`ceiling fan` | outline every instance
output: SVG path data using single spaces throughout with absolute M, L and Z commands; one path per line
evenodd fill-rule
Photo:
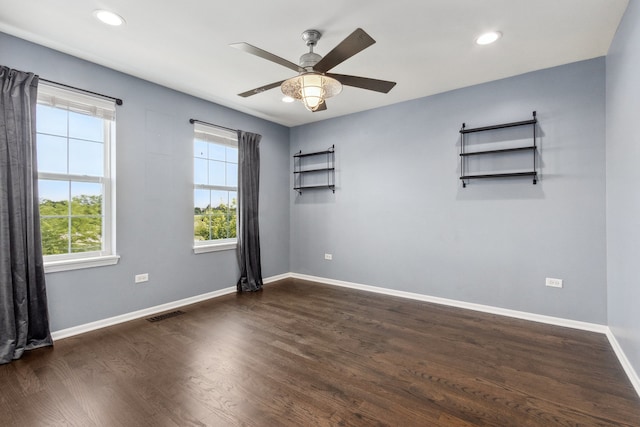
M 248 97 L 279 86 L 285 95 L 303 102 L 306 108 L 312 112 L 326 110 L 326 104 L 325 99 L 336 95 L 340 93 L 344 85 L 385 93 L 389 92 L 397 83 L 393 82 L 349 75 L 327 73 L 333 68 L 376 42 L 363 30 L 358 28 L 340 43 L 324 57 L 313 52 L 313 48 L 321 37 L 321 33 L 316 30 L 307 30 L 302 33 L 302 37 L 310 51 L 301 56 L 299 65 L 244 42 L 231 44 L 230 46 L 286 67 L 299 73 L 296 77 L 269 84 L 238 94 L 242 97 Z

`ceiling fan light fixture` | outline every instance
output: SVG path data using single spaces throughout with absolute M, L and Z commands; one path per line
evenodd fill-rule
M 388 93 L 396 84 L 395 82 L 340 74 L 329 74 L 330 70 L 375 43 L 374 39 L 369 36 L 364 30 L 358 28 L 323 57 L 313 52 L 314 47 L 322 34 L 316 30 L 308 30 L 303 33 L 303 39 L 310 51 L 300 56 L 300 63 L 296 64 L 269 52 L 244 42 L 231 44 L 231 46 L 285 67 L 298 73 L 296 77 L 272 83 L 247 91 L 237 94 L 242 97 L 246 98 L 280 86 L 282 92 L 285 96 L 282 101 L 300 100 L 309 111 L 322 111 L 327 109 L 325 100 L 341 93 L 343 84 L 353 87 L 384 93 Z
M 281 85 L 281 89 L 284 95 L 303 102 L 306 108 L 310 111 L 316 111 L 325 100 L 342 92 L 342 85 L 339 81 L 335 79 L 316 72 L 306 72 L 287 80 Z

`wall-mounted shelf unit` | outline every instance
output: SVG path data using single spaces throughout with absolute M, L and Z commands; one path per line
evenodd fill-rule
M 536 154 L 537 156 L 536 133 L 536 126 L 537 122 L 536 111 L 533 111 L 531 120 L 507 123 L 482 127 L 466 129 L 465 122 L 460 130 L 461 137 L 460 162 L 461 175 L 460 178 L 464 188 L 470 179 L 496 178 L 521 177 L 532 177 L 534 186 L 537 182 Z M 466 151 L 467 147 L 465 135 L 472 133 L 491 131 L 501 129 L 521 126 L 532 126 L 532 145 L 495 149 L 474 151 L 470 152 Z M 531 152 L 532 169 L 528 170 L 512 172 L 496 173 L 470 174 L 468 171 L 467 159 L 472 156 L 501 155 L 506 153 L 521 152 L 527 152 Z
M 301 194 L 303 190 L 318 189 L 331 189 L 335 194 L 335 144 L 328 149 L 323 151 L 304 153 L 300 151 L 293 156 L 294 160 L 294 190 Z

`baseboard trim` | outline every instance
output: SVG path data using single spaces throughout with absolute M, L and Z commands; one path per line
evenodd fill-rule
M 319 283 L 367 291 L 377 293 L 422 301 L 499 315 L 548 324 L 593 332 L 605 334 L 624 370 L 636 392 L 640 397 L 640 378 L 628 359 L 613 333 L 607 325 L 596 324 L 549 316 L 489 306 L 408 292 L 338 280 L 296 273 L 290 273 L 288 277 L 311 281 Z
M 277 275 L 266 278 L 263 279 L 263 284 L 268 284 L 281 280 L 287 279 L 292 277 L 291 273 L 286 273 L 278 275 Z
M 220 289 L 219 290 L 187 298 L 120 315 L 56 331 L 51 334 L 54 341 L 66 338 L 114 325 L 141 318 L 203 301 L 236 292 L 236 286 Z
M 455 307 L 521 319 L 559 326 L 605 334 L 624 370 L 637 393 L 640 397 L 640 378 L 628 359 L 609 326 L 519 311 L 449 299 L 379 287 L 297 273 L 290 272 L 262 279 L 264 284 L 269 284 L 285 279 L 292 278 L 393 296 Z M 73 327 L 52 332 L 53 341 L 59 340 L 95 330 L 160 313 L 236 292 L 236 287 L 232 286 L 215 291 L 167 303 Z
M 606 335 L 616 355 L 636 392 L 640 397 L 640 378 L 628 359 L 627 357 L 612 331 L 608 328 Z
M 301 274 L 296 273 L 292 273 L 291 277 L 304 280 L 361 290 L 399 297 L 445 305 L 509 317 L 549 324 L 605 334 L 609 329 L 606 325 L 584 322 L 514 310 L 472 303 L 420 294 L 373 286 Z
M 70 337 L 106 327 L 145 317 L 211 299 L 236 292 L 236 286 L 234 286 L 207 293 L 163 304 L 132 312 L 96 321 L 81 325 L 52 332 L 52 338 L 54 341 Z M 263 284 L 268 284 L 291 277 L 291 273 L 286 273 L 278 275 L 272 276 L 263 279 Z

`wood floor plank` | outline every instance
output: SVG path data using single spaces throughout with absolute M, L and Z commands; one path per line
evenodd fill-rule
M 640 401 L 604 335 L 438 305 L 291 279 L 268 285 L 259 293 L 224 296 L 180 309 L 186 313 L 153 323 L 140 319 L 56 342 L 54 347 L 27 352 L 21 360 L 0 367 L 0 424 L 10 426 L 72 425 L 85 426 L 367 426 L 640 426 Z

